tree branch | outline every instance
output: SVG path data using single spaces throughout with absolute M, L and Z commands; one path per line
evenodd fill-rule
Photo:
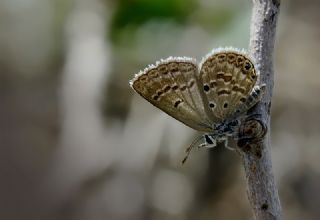
M 253 0 L 253 5 L 249 51 L 255 61 L 257 70 L 260 74 L 260 83 L 266 84 L 266 90 L 263 98 L 259 104 L 248 113 L 249 117 L 242 127 L 238 144 L 238 152 L 240 153 L 246 174 L 247 188 L 247 194 L 254 213 L 255 219 L 261 220 L 268 219 L 282 219 L 281 208 L 280 202 L 272 171 L 272 167 L 270 151 L 271 146 L 270 133 L 270 112 L 273 84 L 274 73 L 273 66 L 273 55 L 277 20 L 280 4 L 280 0 Z

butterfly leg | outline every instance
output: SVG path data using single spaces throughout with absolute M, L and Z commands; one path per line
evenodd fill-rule
M 207 148 L 215 147 L 217 144 L 215 139 L 213 135 L 211 135 L 205 134 L 204 136 L 203 134 L 204 142 L 205 143 L 203 143 L 198 146 L 199 148 L 204 147 L 209 147 Z
M 262 84 L 260 87 L 260 85 L 256 85 L 251 92 L 246 103 L 246 104 L 248 108 L 248 110 L 251 108 L 260 101 L 264 93 L 266 88 L 266 84 Z
M 226 148 L 229 150 L 233 151 L 236 149 L 234 147 L 230 147 L 228 143 L 228 139 L 226 138 L 224 142 L 225 149 Z
M 223 135 L 219 135 L 216 139 L 221 142 L 224 142 L 224 146 L 228 149 L 233 151 L 236 149 L 233 147 L 229 146 L 229 138 L 231 138 L 235 140 L 237 139 L 239 135 L 240 123 L 240 119 L 230 119 L 232 120 L 225 121 L 222 128 L 223 130 Z

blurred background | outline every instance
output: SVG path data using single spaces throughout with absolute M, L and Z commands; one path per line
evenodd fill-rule
M 190 56 L 199 60 L 214 47 L 225 46 L 247 48 L 252 4 L 249 0 L 22 0 L 0 0 L 0 219 L 11 220 L 21 219 L 30 220 L 115 220 L 140 219 L 169 220 L 198 219 L 253 219 L 246 195 L 245 178 L 239 158 L 235 153 L 222 148 L 196 150 L 184 166 L 180 164 L 185 148 L 200 134 L 174 120 L 142 99 L 131 90 L 128 83 L 135 73 L 158 60 L 170 56 Z M 277 32 L 275 62 L 275 83 L 272 107 L 272 153 L 273 167 L 286 219 L 320 219 L 320 116 L 320 80 L 319 71 L 320 49 L 320 1 L 292 0 L 282 2 Z

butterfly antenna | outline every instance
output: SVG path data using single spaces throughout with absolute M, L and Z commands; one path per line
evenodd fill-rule
M 189 156 L 191 152 L 191 151 L 196 145 L 199 141 L 200 140 L 204 137 L 202 136 L 198 136 L 200 137 L 197 137 L 185 151 L 186 154 L 183 160 L 181 161 L 182 165 L 185 163 Z

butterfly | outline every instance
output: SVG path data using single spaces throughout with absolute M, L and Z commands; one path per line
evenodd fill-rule
M 265 84 L 261 85 L 257 85 L 258 74 L 253 62 L 247 53 L 243 50 L 231 48 L 219 48 L 214 50 L 204 57 L 199 64 L 195 59 L 186 57 L 171 57 L 161 60 L 139 72 L 129 83 L 131 88 L 152 104 L 179 121 L 192 128 L 199 131 L 205 132 L 205 134 L 199 137 L 187 148 L 185 157 L 182 162 L 183 164 L 188 157 L 191 150 L 200 140 L 204 140 L 197 147 L 208 146 L 216 146 L 217 142 L 227 141 L 229 137 L 237 138 L 241 121 L 241 117 L 251 108 L 260 101 L 265 90 Z

